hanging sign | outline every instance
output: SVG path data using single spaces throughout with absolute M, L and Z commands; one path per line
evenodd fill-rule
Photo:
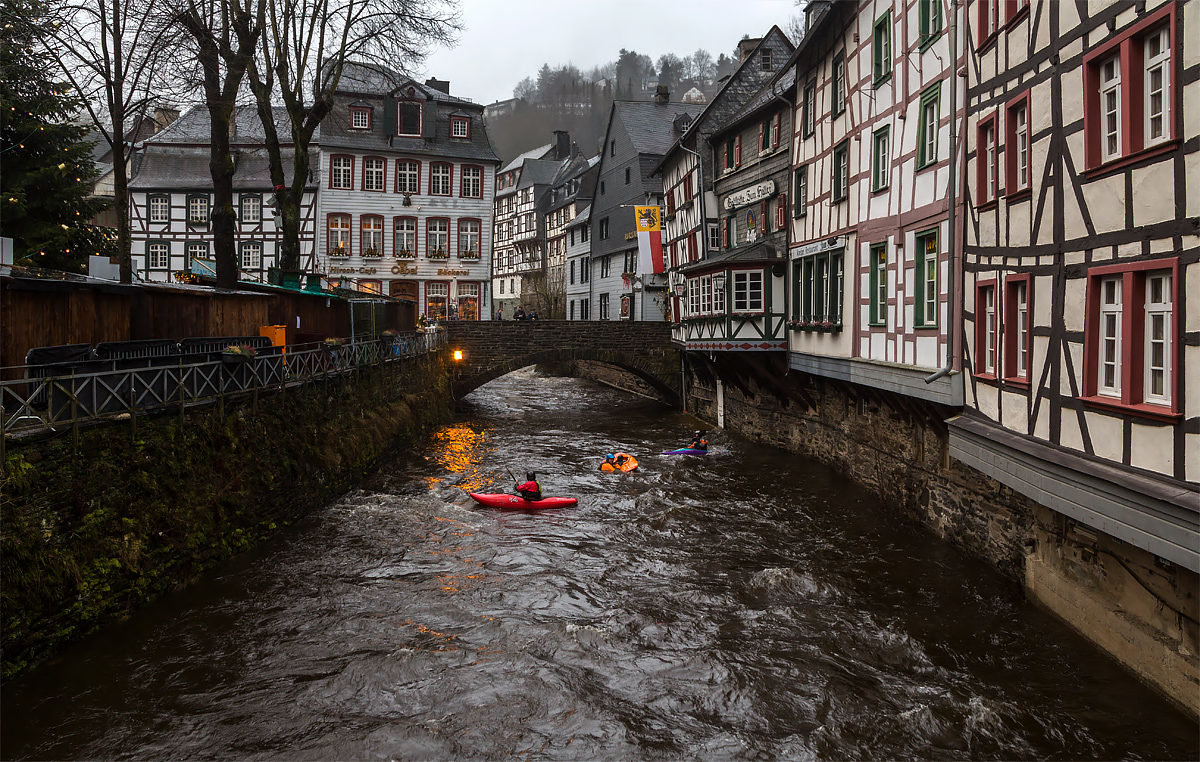
M 723 199 L 722 204 L 723 208 L 728 211 L 757 202 L 774 195 L 776 191 L 775 180 L 769 179 L 755 185 L 730 194 Z

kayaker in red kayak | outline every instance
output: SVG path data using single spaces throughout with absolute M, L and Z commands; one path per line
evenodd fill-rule
M 516 484 L 516 490 L 519 495 L 530 501 L 542 500 L 542 493 L 540 483 L 536 480 L 536 473 L 529 471 L 526 476 L 528 481 L 520 484 Z

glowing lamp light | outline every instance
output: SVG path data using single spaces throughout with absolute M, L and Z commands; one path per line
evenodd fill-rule
M 453 357 L 454 361 L 459 362 L 464 359 L 464 354 L 463 350 L 459 349 L 455 349 L 453 352 Z

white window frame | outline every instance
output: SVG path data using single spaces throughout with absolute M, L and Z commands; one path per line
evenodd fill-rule
M 191 196 L 187 201 L 187 218 L 189 224 L 204 224 L 208 223 L 209 219 L 210 199 L 206 196 L 199 195 Z
M 1100 320 L 1098 337 L 1097 380 L 1097 390 L 1100 395 L 1121 398 L 1122 349 L 1121 338 L 1123 314 L 1122 292 L 1123 288 L 1123 278 L 1120 274 L 1110 277 L 1105 277 L 1100 280 Z M 1112 383 L 1106 382 L 1106 369 L 1111 369 Z
M 209 253 L 209 247 L 208 242 L 204 241 L 197 242 L 191 241 L 185 244 L 185 252 L 186 260 L 189 264 L 200 256 L 207 258 Z M 195 252 L 203 252 L 199 255 Z
M 244 241 L 240 243 L 239 250 L 240 269 L 245 270 L 254 270 L 261 269 L 262 263 L 263 244 L 258 241 Z
M 468 198 L 482 198 L 482 168 L 474 166 L 464 166 L 460 168 L 462 188 L 461 189 L 461 196 Z
M 1028 284 L 1025 280 L 1014 283 L 1014 291 L 1016 330 L 1016 378 L 1027 378 L 1029 371 L 1029 321 Z
M 997 323 L 996 300 L 996 285 L 984 287 L 985 302 L 983 306 L 984 310 L 984 373 L 996 375 L 996 333 Z
M 262 200 L 261 196 L 250 194 L 239 197 L 240 215 L 240 222 L 244 224 L 258 224 L 262 222 Z
M 382 192 L 386 190 L 386 171 L 387 159 L 375 157 L 365 157 L 363 161 L 363 191 Z
M 396 192 L 412 194 L 420 193 L 420 183 L 421 165 L 419 161 L 405 160 L 398 160 L 396 171 Z
M 1150 146 L 1169 140 L 1172 133 L 1170 122 L 1171 114 L 1171 95 L 1170 91 L 1171 79 L 1170 65 L 1171 61 L 1170 28 L 1167 24 L 1144 38 L 1144 61 L 1145 83 L 1144 88 L 1145 110 L 1144 146 Z M 1151 54 L 1151 46 L 1155 42 L 1160 47 L 1157 53 Z M 1154 81 L 1156 74 L 1159 79 L 1157 90 Z M 1159 134 L 1155 135 L 1156 121 Z M 1159 100 L 1155 109 L 1155 97 Z
M 340 190 L 353 190 L 353 158 L 349 156 L 342 156 L 340 155 L 331 157 L 331 167 L 330 188 Z
M 365 130 L 371 128 L 371 113 L 369 109 L 354 107 L 351 110 L 351 128 Z
M 481 255 L 481 235 L 482 225 L 479 220 L 461 220 L 459 223 L 459 235 L 458 233 L 459 255 L 461 256 L 473 251 L 473 256 L 477 258 Z M 470 225 L 474 227 L 474 230 L 469 229 Z
M 1023 190 L 1029 187 L 1029 118 L 1027 105 L 1023 103 L 1011 112 L 1015 122 L 1014 131 L 1016 142 L 1016 175 L 1015 182 L 1017 190 Z
M 443 162 L 432 162 L 430 169 L 430 195 L 443 196 L 448 196 L 452 195 L 452 180 L 453 168 L 451 164 Z
M 461 117 L 451 117 L 451 137 L 454 138 L 464 139 L 469 137 L 469 131 L 470 123 L 468 119 Z
M 148 221 L 151 223 L 170 223 L 170 215 L 171 201 L 169 195 L 161 194 L 150 194 L 147 201 L 148 207 Z
M 1106 161 L 1122 156 L 1123 120 L 1120 90 L 1121 81 L 1120 60 L 1118 55 L 1113 55 L 1099 65 L 1100 86 L 1101 152 L 1102 160 Z
M 361 249 L 363 257 L 383 257 L 383 218 L 377 215 L 362 215 L 360 219 L 361 241 Z
M 735 271 L 732 275 L 733 288 L 732 293 L 733 312 L 762 312 L 764 308 L 763 289 L 763 271 Z
M 1168 272 L 1157 272 L 1146 275 L 1145 312 L 1145 354 L 1144 363 L 1145 373 L 1143 398 L 1145 402 L 1170 406 L 1171 402 L 1172 376 L 1173 369 L 1171 361 L 1173 348 L 1172 333 L 1173 304 L 1172 299 L 1172 275 Z M 1162 393 L 1154 392 L 1154 381 L 1156 374 L 1161 376 Z M 1156 346 L 1161 352 L 1161 359 L 1156 362 L 1155 353 Z M 1155 325 L 1161 327 L 1159 338 L 1155 336 Z M 1154 293 L 1156 285 L 1159 290 L 1158 295 Z
M 166 269 L 169 267 L 170 255 L 170 244 L 166 242 L 149 242 L 146 247 L 147 257 L 147 265 L 148 269 Z
M 986 164 L 984 172 L 985 180 L 984 195 L 984 201 L 990 201 L 996 199 L 998 194 L 997 177 L 997 158 L 996 123 L 994 119 L 983 126 L 983 155 L 982 159 Z

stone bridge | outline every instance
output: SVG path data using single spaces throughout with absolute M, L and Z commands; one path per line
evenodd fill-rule
M 662 394 L 667 403 L 679 403 L 681 362 L 679 350 L 672 344 L 669 324 L 659 322 L 607 321 L 538 321 L 449 321 L 441 324 L 447 332 L 449 352 L 462 351 L 462 359 L 456 362 L 454 389 L 456 398 L 460 398 L 487 382 L 515 370 L 534 364 L 559 361 L 589 360 L 608 364 L 638 377 Z

